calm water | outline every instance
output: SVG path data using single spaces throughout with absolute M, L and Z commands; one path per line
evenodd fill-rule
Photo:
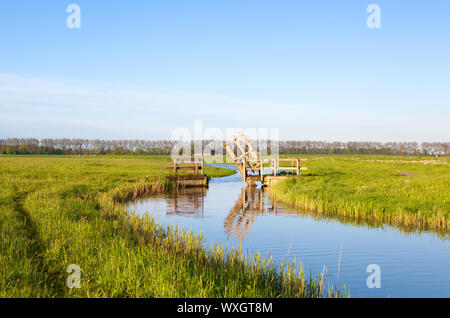
M 312 271 L 313 275 L 319 274 L 326 267 L 328 281 L 334 284 L 337 276 L 340 250 L 342 245 L 341 261 L 338 287 L 346 285 L 352 297 L 450 297 L 450 242 L 443 240 L 433 233 L 405 234 L 394 228 L 381 229 L 345 224 L 335 221 L 317 220 L 312 217 L 301 215 L 270 200 L 268 194 L 259 187 L 251 189 L 241 182 L 239 173 L 229 177 L 212 179 L 208 189 L 187 189 L 176 195 L 167 195 L 150 198 L 130 203 L 129 210 L 141 214 L 148 213 L 156 218 L 160 223 L 177 225 L 181 228 L 203 233 L 208 241 L 219 242 L 229 246 L 240 245 L 251 252 L 259 252 L 263 255 L 272 255 L 275 262 L 296 259 L 302 262 L 306 272 Z M 367 288 L 366 281 L 369 274 L 366 270 L 369 264 L 378 264 L 381 269 L 381 288 Z

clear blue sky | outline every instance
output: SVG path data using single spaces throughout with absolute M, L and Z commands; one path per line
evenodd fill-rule
M 0 137 L 40 137 L 127 138 L 168 138 L 175 127 L 192 128 L 194 120 L 202 120 L 205 127 L 279 128 L 282 138 L 325 140 L 434 141 L 450 141 L 450 1 L 376 0 L 366 1 L 236 0 L 218 1 L 204 0 L 112 1 L 88 0 L 57 1 L 1 0 L 0 8 Z M 66 8 L 71 2 L 81 6 L 81 29 L 68 29 Z M 381 29 L 368 29 L 366 7 L 373 2 L 381 7 Z

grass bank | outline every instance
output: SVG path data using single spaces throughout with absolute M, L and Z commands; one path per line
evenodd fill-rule
M 310 169 L 301 176 L 287 180 L 272 188 L 271 193 L 274 198 L 307 213 L 320 217 L 333 218 L 357 224 L 367 224 L 373 226 L 393 225 L 407 231 L 433 231 L 446 238 L 450 229 L 450 158 L 410 157 L 378 156 L 364 155 L 324 155 L 322 156 L 306 156 L 309 160 L 305 165 Z
M 119 158 L 115 157 L 44 157 L 36 156 L 12 157 L 0 156 L 0 252 L 0 297 L 307 297 L 334 296 L 338 292 L 325 286 L 322 278 L 311 278 L 295 265 L 286 265 L 281 270 L 268 261 L 255 256 L 251 258 L 240 250 L 225 251 L 220 246 L 205 248 L 200 238 L 193 234 L 163 227 L 155 223 L 153 219 L 128 214 L 124 207 L 116 202 L 150 193 L 165 191 L 174 186 L 165 180 L 167 162 L 164 157 Z M 78 264 L 82 271 L 81 288 L 67 289 L 66 282 L 69 275 L 66 271 L 69 264 Z M 206 166 L 206 172 L 210 177 L 222 176 L 235 172 Z

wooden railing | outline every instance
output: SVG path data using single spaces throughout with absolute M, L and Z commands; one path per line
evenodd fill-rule
M 300 166 L 300 162 L 308 161 L 306 160 L 308 159 L 292 158 L 280 158 L 278 159 L 273 159 L 271 160 L 272 164 L 269 168 L 269 169 L 273 170 L 273 175 L 275 176 L 278 170 L 284 170 L 296 172 L 298 176 L 302 170 L 307 170 L 306 166 L 305 168 Z M 287 162 L 291 164 L 291 166 L 281 166 L 280 162 Z
M 181 159 L 176 159 L 168 158 L 167 161 L 169 162 L 173 162 L 172 166 L 166 168 L 174 171 L 172 172 L 176 175 L 178 170 L 193 170 L 195 175 L 199 174 L 204 175 L 204 163 L 203 159 L 194 159 L 193 165 L 181 165 L 182 163 L 186 163 Z M 193 162 L 188 162 L 191 163 Z
M 300 171 L 304 171 L 308 169 L 307 167 L 301 167 L 299 162 L 304 162 L 308 159 L 294 158 L 279 158 L 277 159 L 271 159 L 249 160 L 243 160 L 242 165 L 246 169 L 243 169 L 243 173 L 242 180 L 245 181 L 247 180 L 248 172 L 251 171 L 258 174 L 263 182 L 264 175 L 264 170 L 272 170 L 275 177 L 278 170 L 282 170 L 295 172 L 298 175 L 300 175 Z M 286 162 L 290 163 L 290 166 L 282 166 L 280 162 Z M 270 166 L 264 166 L 264 164 L 270 162 Z

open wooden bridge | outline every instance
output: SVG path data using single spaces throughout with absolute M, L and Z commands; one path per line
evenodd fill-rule
M 271 186 L 284 179 L 289 178 L 289 175 L 300 175 L 302 171 L 307 170 L 307 167 L 300 166 L 300 162 L 308 161 L 307 159 L 293 158 L 271 158 L 261 159 L 257 150 L 255 150 L 243 133 L 241 131 L 238 136 L 232 136 L 231 141 L 225 144 L 225 148 L 227 152 L 233 160 L 241 175 L 243 181 L 250 185 L 255 185 L 255 182 L 260 182 L 265 186 Z M 266 170 L 271 170 L 271 174 L 265 174 Z

